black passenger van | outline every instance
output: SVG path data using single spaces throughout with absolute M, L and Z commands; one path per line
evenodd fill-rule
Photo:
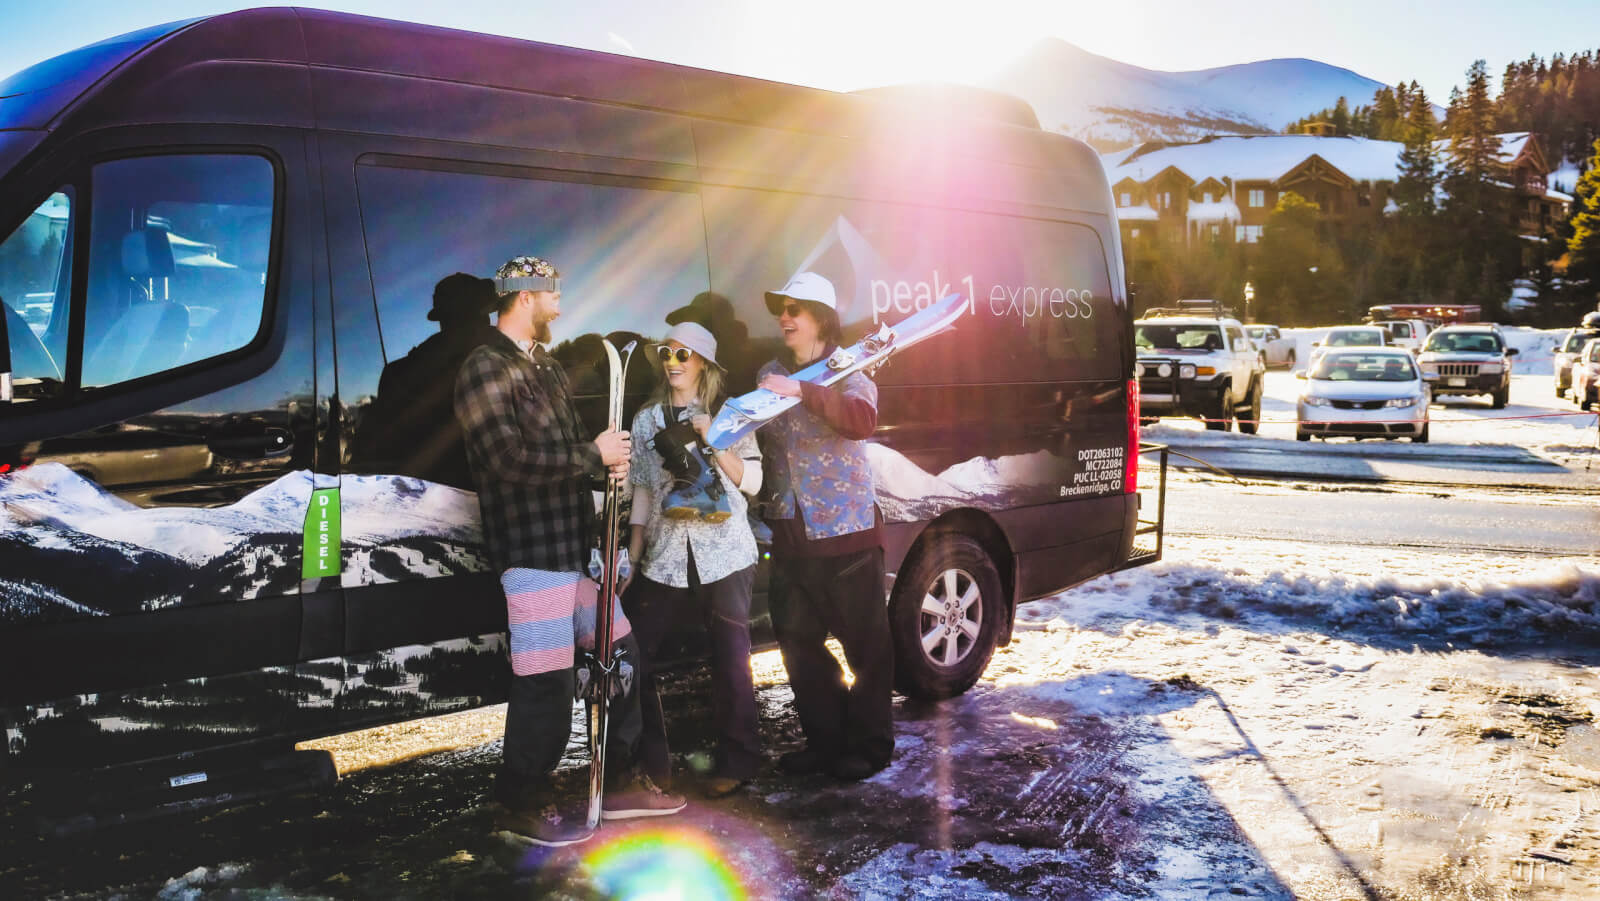
M 539 254 L 562 269 L 564 297 L 556 348 L 598 433 L 597 335 L 661 336 L 672 322 L 693 317 L 715 332 L 739 393 L 780 343 L 761 295 L 806 268 L 833 280 L 850 336 L 900 319 L 951 290 L 970 299 L 956 328 L 905 352 L 878 374 L 882 418 L 870 450 L 886 529 L 900 690 L 934 698 L 965 691 L 1010 633 L 1015 604 L 1157 556 L 1160 545 L 1139 539 L 1137 404 L 1123 264 L 1109 188 L 1097 157 L 1085 144 L 1042 131 L 1023 103 L 981 97 L 933 111 L 896 94 L 844 95 L 568 48 L 318 11 L 264 8 L 155 27 L 75 50 L 0 81 L 0 292 L 4 310 L 0 387 L 0 703 L 8 783 L 137 765 L 175 786 L 200 779 L 174 756 L 272 744 L 501 700 L 507 680 L 504 602 L 485 558 L 475 496 L 449 473 L 451 417 L 398 427 L 455 374 L 400 380 L 385 375 L 439 328 L 428 316 L 434 284 L 455 271 L 484 275 L 515 254 Z M 656 376 L 644 365 L 630 382 L 630 414 Z

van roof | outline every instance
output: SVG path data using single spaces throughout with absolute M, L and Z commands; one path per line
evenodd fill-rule
M 565 46 L 320 10 L 281 7 L 243 10 L 124 35 L 123 54 L 103 77 L 56 92 L 54 103 L 1 127 L 54 131 L 76 116 L 87 127 L 179 122 L 257 124 L 389 134 L 593 154 L 595 143 L 625 144 L 608 155 L 668 163 L 729 168 L 724 160 L 758 159 L 783 140 L 754 140 L 748 131 L 717 131 L 718 124 L 750 126 L 820 139 L 824 147 L 796 148 L 831 159 L 886 147 L 902 168 L 938 169 L 927 157 L 962 157 L 987 164 L 979 185 L 955 185 L 973 178 L 949 179 L 954 192 L 1110 216 L 1110 195 L 1097 154 L 1080 141 L 1027 126 L 1026 104 L 991 98 L 959 105 L 970 117 L 953 130 L 939 91 L 845 94 Z M 1052 178 L 1025 177 L 1024 170 L 1049 170 Z M 568 147 L 539 143 L 545 137 L 567 139 Z M 720 145 L 741 150 L 718 155 Z

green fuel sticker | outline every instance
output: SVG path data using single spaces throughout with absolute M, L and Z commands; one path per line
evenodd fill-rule
M 340 572 L 340 510 L 339 489 L 317 489 L 312 492 L 304 525 L 303 560 L 303 580 L 337 576 Z

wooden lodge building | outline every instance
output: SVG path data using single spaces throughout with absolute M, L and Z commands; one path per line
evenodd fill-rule
M 1304 135 L 1216 136 L 1189 143 L 1152 142 L 1103 156 L 1126 242 L 1228 240 L 1244 243 L 1259 242 L 1269 216 L 1284 193 L 1292 191 L 1317 204 L 1325 217 L 1340 221 L 1373 219 L 1398 209 L 1391 198 L 1403 144 L 1362 138 Z M 1549 189 L 1546 172 L 1552 171 L 1537 135 L 1524 132 L 1501 135 L 1502 184 L 1514 195 L 1510 208 L 1512 223 L 1530 245 L 1548 239 L 1567 214 L 1572 197 Z M 1530 263 L 1538 256 L 1531 245 L 1524 257 Z

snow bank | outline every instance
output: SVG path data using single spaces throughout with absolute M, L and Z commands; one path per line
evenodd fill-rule
M 1475 565 L 1470 555 L 1452 555 L 1450 566 L 1441 566 L 1438 552 L 1257 541 L 1242 542 L 1187 538 L 1170 541 L 1164 561 L 1142 569 L 1104 576 L 1053 598 L 1019 608 L 1018 623 L 1038 626 L 1066 616 L 1081 622 L 1085 615 L 1111 614 L 1167 618 L 1186 615 L 1276 628 L 1284 624 L 1325 626 L 1332 631 L 1381 640 L 1401 640 L 1488 648 L 1539 643 L 1594 643 L 1600 639 L 1600 571 L 1588 560 L 1543 560 L 1524 558 L 1485 558 Z

